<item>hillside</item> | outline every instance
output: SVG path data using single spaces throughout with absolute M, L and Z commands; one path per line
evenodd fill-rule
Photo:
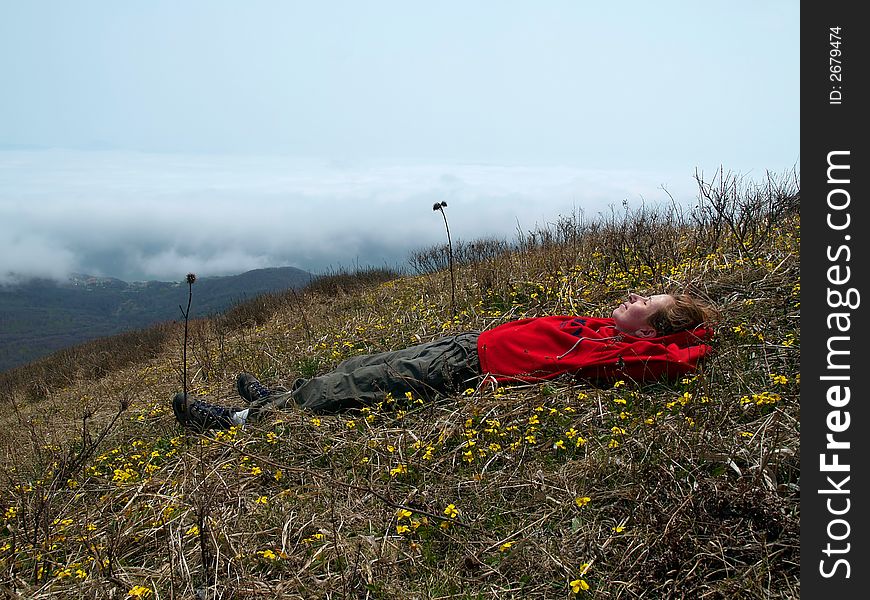
M 52 352 L 90 340 L 148 326 L 161 321 L 181 319 L 180 305 L 186 305 L 188 289 L 184 282 L 167 282 L 153 281 L 129 283 L 116 279 L 74 275 L 65 282 L 46 280 L 31 280 L 16 285 L 0 286 L 0 371 L 25 364 Z M 199 278 L 203 297 L 196 308 L 196 315 L 203 316 L 220 313 L 236 303 L 267 293 L 302 287 L 311 281 L 313 274 L 291 267 L 254 270 L 233 276 Z
M 0 585 L 12 595 L 30 598 L 530 598 L 669 598 L 799 598 L 799 382 L 800 378 L 799 185 L 789 176 L 753 185 L 724 174 L 725 181 L 702 182 L 696 210 L 643 209 L 591 223 L 562 217 L 506 246 L 504 252 L 457 264 L 454 314 L 450 273 L 439 271 L 387 281 L 311 287 L 275 302 L 249 304 L 245 319 L 204 319 L 191 324 L 188 373 L 192 392 L 230 406 L 241 402 L 232 389 L 236 372 L 250 370 L 270 384 L 323 372 L 350 355 L 402 347 L 455 332 L 482 329 L 523 317 L 557 314 L 606 315 L 630 291 L 689 289 L 716 302 L 721 311 L 712 355 L 692 377 L 642 385 L 625 378 L 598 385 L 566 376 L 545 384 L 483 388 L 430 403 L 411 397 L 339 415 L 316 416 L 291 408 L 257 425 L 202 436 L 183 431 L 174 421 L 168 399 L 181 387 L 182 336 L 176 328 L 152 358 L 102 372 L 76 367 L 99 363 L 87 357 L 56 366 L 58 383 L 38 385 L 49 371 L 23 370 L 6 382 L 0 474 L 6 487 L 0 506 Z M 198 281 L 193 287 L 195 307 L 208 300 Z

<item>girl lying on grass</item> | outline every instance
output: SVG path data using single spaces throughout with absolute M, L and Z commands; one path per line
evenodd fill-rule
M 705 342 L 713 336 L 709 325 L 716 312 L 712 305 L 688 294 L 658 294 L 646 297 L 633 293 L 606 318 L 569 316 L 552 316 L 515 320 L 482 332 L 468 332 L 442 338 L 400 350 L 353 357 L 339 364 L 333 371 L 308 379 L 296 379 L 290 387 L 267 388 L 252 374 L 240 373 L 235 387 L 249 407 L 231 409 L 188 398 L 181 391 L 172 399 L 175 416 L 180 425 L 199 431 L 227 428 L 262 419 L 267 413 L 294 405 L 316 413 L 329 413 L 376 404 L 388 395 L 398 399 L 408 395 L 429 399 L 450 395 L 488 383 L 533 383 L 570 373 L 589 380 L 609 380 L 628 377 L 640 381 L 674 377 L 696 370 L 698 361 L 712 350 Z

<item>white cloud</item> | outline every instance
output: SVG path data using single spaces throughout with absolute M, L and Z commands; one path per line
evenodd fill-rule
M 61 245 L 58 240 L 48 239 L 38 234 L 16 233 L 5 218 L 0 227 L 0 284 L 15 282 L 22 277 L 36 277 L 54 279 L 62 279 L 75 270 L 76 264 L 74 253 Z
M 263 255 L 251 255 L 241 251 L 236 252 L 225 251 L 210 255 L 188 254 L 183 254 L 173 247 L 157 254 L 140 257 L 134 262 L 142 273 L 150 279 L 169 279 L 168 275 L 191 272 L 205 274 L 241 273 L 250 270 L 272 266 L 269 256 Z
M 176 279 L 191 270 L 202 275 L 229 274 L 260 267 L 289 265 L 314 271 L 338 265 L 403 263 L 412 250 L 445 241 L 443 220 L 431 210 L 435 201 L 445 201 L 453 239 L 471 240 L 480 237 L 514 237 L 518 227 L 526 229 L 579 209 L 591 217 L 613 205 L 666 200 L 662 184 L 679 199 L 694 200 L 691 173 L 669 174 L 586 170 L 578 168 L 460 164 L 349 164 L 338 166 L 324 162 L 274 157 L 191 156 L 52 151 L 48 152 L 0 152 L 0 232 L 4 245 L 0 270 L 58 277 L 72 270 L 131 279 Z

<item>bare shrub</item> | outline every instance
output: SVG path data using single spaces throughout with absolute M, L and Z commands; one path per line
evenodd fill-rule
M 698 235 L 706 237 L 707 249 L 713 251 L 725 235 L 731 235 L 742 251 L 749 251 L 763 246 L 774 229 L 785 217 L 798 213 L 800 203 L 800 184 L 797 172 L 778 174 L 767 172 L 763 182 L 749 180 L 743 176 L 721 168 L 708 179 L 700 172 L 696 172 L 695 177 L 699 190 L 699 201 L 692 215 Z
M 363 267 L 352 271 L 342 268 L 319 275 L 306 286 L 303 291 L 309 293 L 323 294 L 329 296 L 354 293 L 362 288 L 369 287 L 398 278 L 401 274 L 392 269 L 385 267 Z

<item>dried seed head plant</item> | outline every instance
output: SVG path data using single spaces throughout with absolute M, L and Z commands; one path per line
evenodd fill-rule
M 189 326 L 189 318 L 192 300 L 192 288 L 197 276 L 193 273 L 188 273 L 186 279 L 189 289 L 188 300 L 186 309 L 179 306 L 184 318 L 184 330 L 182 354 L 182 383 L 185 402 L 185 411 L 189 402 L 188 395 L 187 357 L 187 353 Z
M 433 211 L 440 211 L 442 215 L 447 233 L 448 243 L 448 247 L 449 269 L 451 281 L 451 312 L 454 317 L 456 315 L 455 292 L 455 284 L 454 261 L 452 244 L 449 227 L 444 208 L 448 207 L 445 200 L 440 202 L 436 202 L 433 206 Z

